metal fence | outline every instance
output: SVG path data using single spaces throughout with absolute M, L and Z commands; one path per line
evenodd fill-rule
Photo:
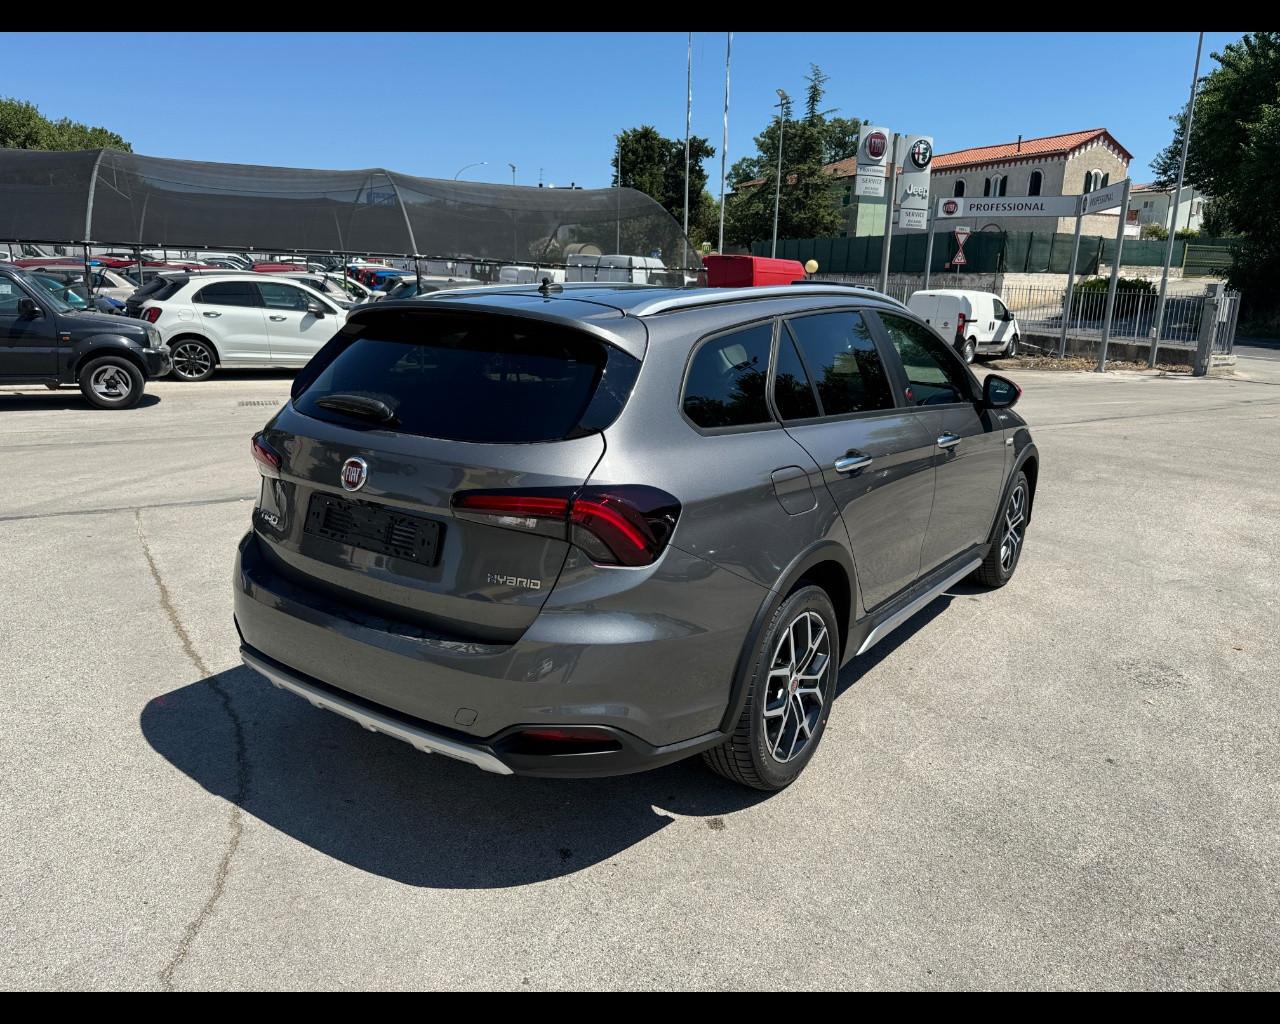
M 1100 339 L 1105 318 L 1107 290 L 1076 286 L 1069 313 L 1066 307 L 1067 288 L 1036 285 L 1006 285 L 999 296 L 1018 319 L 1025 348 L 1056 353 L 1064 315 L 1067 319 L 1067 335 Z M 1210 289 L 1221 286 L 1211 285 L 1194 293 L 1167 294 L 1159 341 L 1161 345 L 1197 346 L 1201 337 L 1202 316 Z M 1157 292 L 1117 290 L 1110 335 L 1111 340 L 1150 341 L 1154 335 L 1159 296 Z M 1239 305 L 1239 292 L 1224 292 L 1217 313 L 1212 350 L 1217 353 L 1231 354 Z M 910 296 L 924 286 L 922 275 L 891 275 L 885 294 L 906 304 Z M 819 274 L 817 278 L 879 289 L 878 275 Z M 930 282 L 933 288 L 946 288 L 946 279 L 935 277 Z M 1026 334 L 1047 336 L 1043 346 Z

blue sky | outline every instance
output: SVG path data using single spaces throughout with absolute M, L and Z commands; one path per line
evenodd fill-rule
M 189 159 L 327 168 L 381 167 L 424 176 L 450 178 L 468 163 L 465 179 L 510 182 L 512 162 L 520 184 L 552 183 L 608 186 L 614 134 L 646 122 L 670 136 L 684 136 L 686 33 L 346 34 L 130 34 L 113 43 L 103 34 L 10 34 L 0 72 L 0 95 L 31 100 L 50 118 L 65 116 L 118 131 L 141 153 Z M 937 152 L 1103 126 L 1134 154 L 1132 177 L 1149 181 L 1149 162 L 1171 137 L 1170 115 L 1188 99 L 1196 33 L 1012 34 L 988 33 L 734 33 L 729 162 L 755 150 L 752 139 L 773 113 L 776 87 L 801 98 L 810 61 L 830 75 L 826 105 L 903 132 L 933 133 Z M 725 34 L 694 33 L 693 130 L 718 149 L 707 170 L 715 182 L 721 141 Z M 1207 33 L 1201 74 L 1217 66 L 1208 55 L 1243 33 Z M 52 70 L 96 67 L 92 76 Z

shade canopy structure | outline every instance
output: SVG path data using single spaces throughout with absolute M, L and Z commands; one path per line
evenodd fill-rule
M 652 198 L 631 188 L 557 189 L 421 178 L 379 168 L 337 171 L 191 161 L 145 156 L 112 149 L 60 152 L 0 149 L 0 241 L 15 241 L 262 252 L 349 253 L 562 265 L 568 253 L 589 251 L 660 257 L 669 268 L 700 269 L 700 260 L 675 219 Z

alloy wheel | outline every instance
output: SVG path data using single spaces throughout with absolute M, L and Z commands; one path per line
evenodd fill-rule
M 832 667 L 830 634 L 823 618 L 811 610 L 802 613 L 787 626 L 775 647 L 766 684 L 766 695 L 762 710 L 763 727 L 766 745 L 774 760 L 784 764 L 802 753 L 812 741 L 823 712 L 825 686 Z
M 1027 491 L 1023 484 L 1019 484 L 1011 494 L 1005 510 L 1000 549 L 1000 562 L 1002 571 L 1006 574 L 1010 573 L 1015 565 L 1025 532 Z
M 185 342 L 173 347 L 173 371 L 178 377 L 189 380 L 201 378 L 212 370 L 212 359 L 206 347 L 196 342 Z
M 95 395 L 106 402 L 121 403 L 128 399 L 133 389 L 133 383 L 128 373 L 119 366 L 107 365 L 99 368 L 90 376 L 90 386 Z

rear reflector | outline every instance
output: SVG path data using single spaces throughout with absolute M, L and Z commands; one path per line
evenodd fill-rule
M 599 753 L 621 750 L 621 743 L 607 730 L 590 727 L 560 727 L 556 728 L 524 728 L 502 744 L 508 753 L 531 755 L 545 755 Z
M 679 502 L 667 492 L 643 485 L 621 485 L 610 487 L 554 488 L 542 490 L 466 491 L 455 493 L 451 502 L 455 512 L 483 516 L 491 525 L 530 530 L 568 539 L 580 547 L 599 565 L 640 566 L 650 564 L 661 554 L 673 530 L 680 511 Z

